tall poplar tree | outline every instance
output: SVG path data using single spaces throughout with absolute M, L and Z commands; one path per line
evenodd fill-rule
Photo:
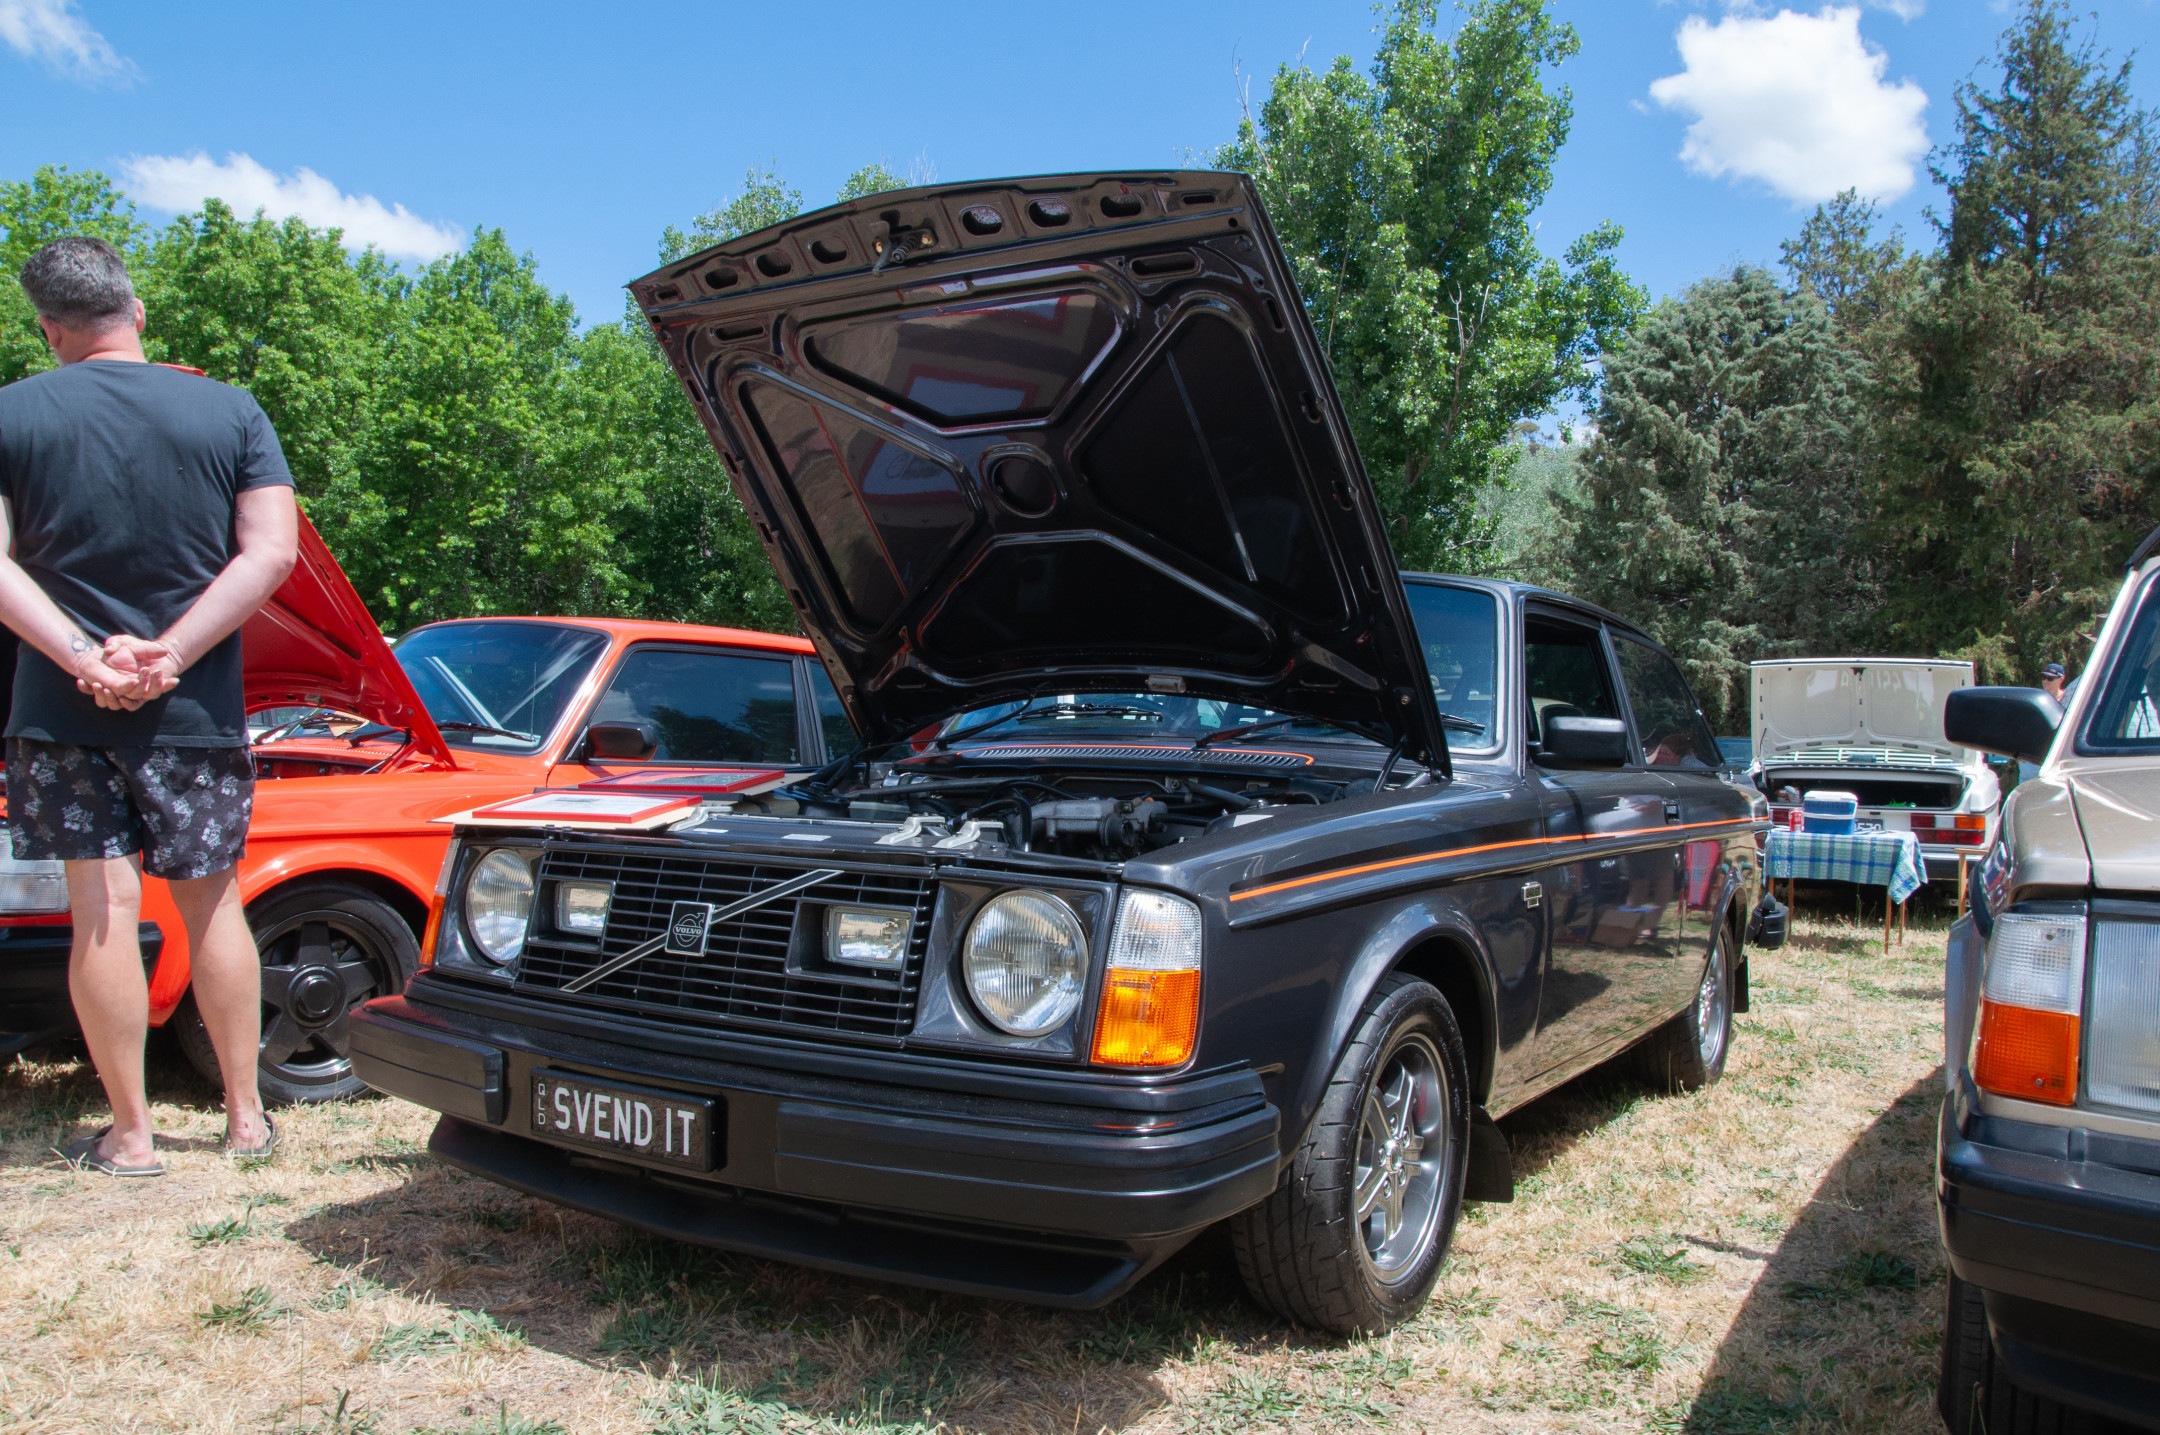
M 1341 57 L 1325 72 L 1285 65 L 1260 108 L 1213 160 L 1254 175 L 1287 251 L 1379 497 L 1399 559 L 1411 567 L 1472 569 L 1490 562 L 1490 522 L 1480 522 L 1478 496 L 1504 468 L 1510 429 L 1566 400 L 1594 394 L 1599 360 L 1638 314 L 1647 298 L 1616 267 L 1620 229 L 1608 223 L 1572 242 L 1560 262 L 1541 254 L 1530 217 L 1545 197 L 1573 118 L 1570 93 L 1546 87 L 1545 74 L 1578 52 L 1577 33 L 1548 14 L 1543 0 L 1474 0 L 1451 39 L 1438 35 L 1434 0 L 1402 0 L 1386 21 L 1369 76 Z

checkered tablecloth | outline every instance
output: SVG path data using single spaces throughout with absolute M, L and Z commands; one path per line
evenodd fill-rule
M 1916 837 L 1910 832 L 1835 835 L 1774 829 L 1769 834 L 1766 864 L 1770 878 L 1841 881 L 1888 887 L 1891 899 L 1901 903 L 1928 880 Z

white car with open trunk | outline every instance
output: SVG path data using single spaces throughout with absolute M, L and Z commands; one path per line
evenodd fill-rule
M 1750 774 L 1771 802 L 1773 823 L 1787 826 L 1810 791 L 1850 792 L 1857 798 L 1856 831 L 1913 831 L 1932 876 L 1954 876 L 1959 855 L 1984 853 L 1995 834 L 2001 791 L 1983 753 L 1951 744 L 1944 736 L 1943 710 L 1950 693 L 1974 684 L 1971 662 L 1886 658 L 1761 660 L 1751 664 L 1753 759 Z

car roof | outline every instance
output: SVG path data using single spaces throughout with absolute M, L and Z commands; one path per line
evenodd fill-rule
M 1663 651 L 1663 646 L 1640 626 L 1622 616 L 1586 600 L 1536 585 L 1516 581 L 1469 575 L 1406 571 L 1399 575 L 1405 579 L 1421 579 L 1475 587 L 1508 597 L 1512 601 L 1535 599 L 1571 608 L 1587 616 L 1602 620 Z
M 698 642 L 762 648 L 793 654 L 814 653 L 813 644 L 799 636 L 716 626 L 621 618 L 531 615 L 488 615 L 479 617 L 443 620 L 418 626 L 410 631 L 466 624 L 510 622 L 575 626 L 605 632 L 621 643 L 644 641 Z

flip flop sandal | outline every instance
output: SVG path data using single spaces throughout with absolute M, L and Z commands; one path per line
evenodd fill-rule
M 251 1146 L 244 1147 L 227 1143 L 223 1153 L 230 1159 L 267 1161 L 273 1156 L 278 1145 L 279 1135 L 273 1119 L 266 1110 L 263 1117 L 267 1133 L 261 1141 Z
M 90 1170 L 118 1178 L 135 1178 L 158 1177 L 167 1173 L 163 1162 L 155 1161 L 146 1165 L 123 1165 L 98 1153 L 98 1144 L 113 1128 L 109 1125 L 98 1131 L 69 1143 L 60 1153 L 69 1165 L 79 1170 Z

